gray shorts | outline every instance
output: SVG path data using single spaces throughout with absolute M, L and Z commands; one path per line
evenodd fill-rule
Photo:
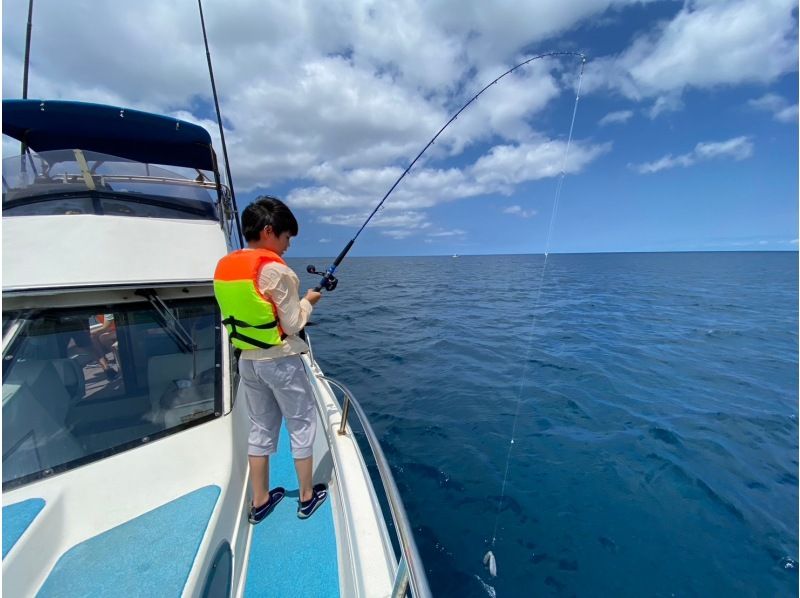
M 258 360 L 240 359 L 239 368 L 241 379 L 236 400 L 245 399 L 248 408 L 251 425 L 248 442 L 248 454 L 252 456 L 267 456 L 276 452 L 282 416 L 289 432 L 293 459 L 300 459 L 312 456 L 316 425 L 316 417 L 313 395 L 302 360 L 298 354 L 271 360 Z

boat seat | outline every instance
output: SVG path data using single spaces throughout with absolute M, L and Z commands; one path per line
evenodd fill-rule
M 15 424 L 4 430 L 2 441 L 3 453 L 3 477 L 4 481 L 42 470 L 84 456 L 84 451 L 67 426 L 66 420 L 71 404 L 71 397 L 53 362 L 49 360 L 18 361 L 3 381 L 3 417 Z
M 193 368 L 193 354 L 180 353 L 156 356 L 149 359 L 147 372 L 149 393 L 151 406 L 151 421 L 165 425 L 166 410 L 161 399 L 173 388 L 180 386 L 195 386 L 194 379 L 215 366 L 215 349 L 198 349 L 194 356 L 194 372 Z

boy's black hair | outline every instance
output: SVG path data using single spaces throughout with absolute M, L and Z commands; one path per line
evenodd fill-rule
M 297 236 L 299 228 L 297 221 L 289 208 L 279 199 L 269 196 L 260 196 L 252 203 L 246 207 L 242 213 L 242 227 L 245 241 L 258 241 L 260 237 L 260 231 L 270 225 L 274 234 L 279 235 L 287 231 L 293 236 Z

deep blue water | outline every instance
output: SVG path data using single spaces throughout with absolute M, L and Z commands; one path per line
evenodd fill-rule
M 347 383 L 364 406 L 391 462 L 435 596 L 486 596 L 490 585 L 499 596 L 796 596 L 798 556 L 798 253 L 709 253 L 550 255 L 538 298 L 543 256 L 485 256 L 346 259 L 339 270 L 340 286 L 317 306 L 311 331 L 316 357 L 328 375 Z M 496 524 L 497 578 L 491 578 L 482 563 Z M 290 259 L 308 287 L 315 278 L 304 273 L 306 263 L 327 266 L 328 260 Z M 500 498 L 514 423 L 504 500 Z

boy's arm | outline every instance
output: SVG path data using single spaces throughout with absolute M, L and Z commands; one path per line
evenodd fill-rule
M 269 263 L 263 267 L 259 276 L 259 287 L 262 292 L 271 298 L 276 307 L 281 327 L 286 335 L 295 335 L 306 326 L 313 308 L 311 304 L 306 298 L 300 299 L 298 295 L 299 279 L 287 266 L 275 263 Z

